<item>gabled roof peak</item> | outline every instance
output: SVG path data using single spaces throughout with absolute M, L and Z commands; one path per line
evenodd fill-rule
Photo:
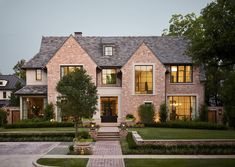
M 177 36 L 179 37 L 163 36 L 73 36 L 74 38 L 81 46 L 91 57 L 95 61 L 98 66 L 123 66 L 132 55 L 143 42 L 147 45 L 163 64 L 184 63 L 192 63 L 192 59 L 185 54 L 186 49 L 189 42 L 185 37 Z M 42 38 L 41 45 L 39 53 L 26 64 L 25 68 L 43 68 L 55 53 L 71 35 L 69 36 L 46 36 Z M 109 56 L 103 56 L 103 43 L 111 43 L 115 45 L 115 55 Z

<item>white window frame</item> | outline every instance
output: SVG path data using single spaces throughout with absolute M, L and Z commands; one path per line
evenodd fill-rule
M 103 50 L 105 56 L 112 56 L 113 55 L 113 46 L 110 45 L 104 45 Z M 109 50 L 106 52 L 106 49 L 111 48 L 111 51 Z M 107 54 L 106 54 L 107 53 Z
M 40 69 L 36 69 L 36 76 L 35 77 L 36 81 L 41 81 L 42 79 L 42 70 Z
M 156 95 L 155 92 L 155 85 L 156 83 L 155 78 L 155 74 L 156 68 L 154 63 L 133 63 L 132 72 L 132 89 L 133 87 L 132 91 L 132 95 L 145 96 L 149 96 Z M 141 66 L 141 65 L 145 66 L 149 66 L 148 65 L 153 67 L 153 93 L 151 94 L 136 94 L 135 91 L 135 66 Z

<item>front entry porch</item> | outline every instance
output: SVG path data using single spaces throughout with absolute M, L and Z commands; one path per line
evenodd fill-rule
M 118 97 L 112 96 L 114 97 L 101 97 L 100 100 L 100 105 L 101 117 L 100 115 L 101 119 L 101 123 L 115 123 L 117 122 L 118 114 Z
M 20 117 L 21 115 L 21 119 L 27 119 L 38 118 L 42 118 L 44 114 L 44 109 L 47 103 L 47 98 L 45 97 L 28 96 L 27 96 L 25 97 L 21 97 L 21 112 L 22 110 Z

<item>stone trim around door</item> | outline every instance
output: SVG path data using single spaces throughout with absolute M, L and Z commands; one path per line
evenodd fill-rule
M 116 124 L 120 123 L 122 119 L 121 104 L 121 88 L 119 87 L 99 87 L 97 88 L 98 92 L 98 97 L 97 110 L 95 114 L 93 116 L 94 122 L 96 122 L 98 124 L 103 125 L 112 123 Z M 101 98 L 104 97 L 117 97 L 117 122 L 113 122 L 103 123 L 101 121 Z

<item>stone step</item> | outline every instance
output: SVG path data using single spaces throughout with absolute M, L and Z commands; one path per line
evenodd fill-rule
M 97 135 L 97 141 L 115 141 L 120 139 L 119 132 L 98 132 Z
M 96 141 L 119 141 L 120 138 L 97 138 Z
M 103 140 L 108 141 L 112 140 L 110 141 L 114 140 L 118 140 L 121 138 L 118 136 L 97 136 L 96 140 L 98 141 L 102 141 L 100 140 L 105 141 Z
M 119 123 L 104 123 L 100 124 L 100 127 L 117 127 L 121 124 Z
M 99 132 L 98 131 L 97 136 L 119 136 L 119 132 Z

